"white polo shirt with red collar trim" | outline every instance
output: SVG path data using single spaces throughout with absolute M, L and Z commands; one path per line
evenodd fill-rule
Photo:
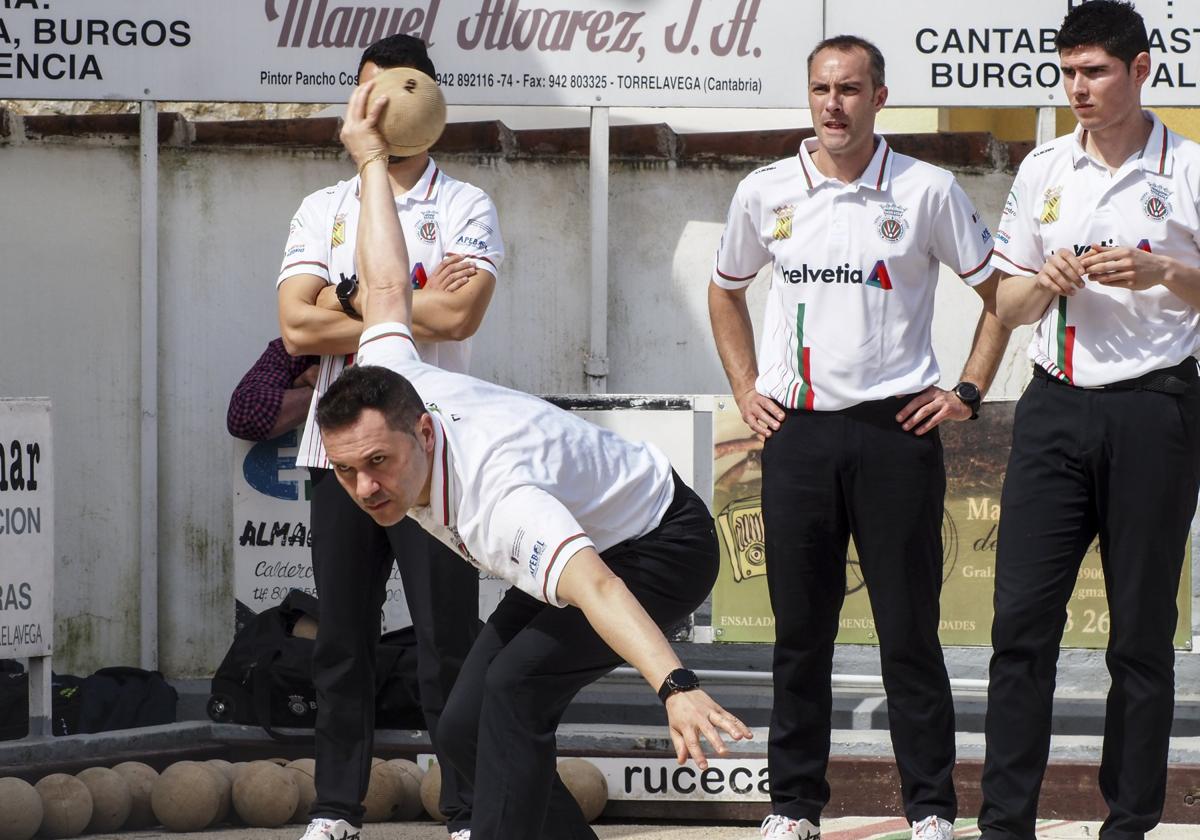
M 1200 266 L 1200 146 L 1168 130 L 1154 113 L 1144 112 L 1153 125 L 1146 145 L 1114 172 L 1085 153 L 1086 134 L 1081 128 L 1033 150 L 1020 166 L 1001 219 L 992 266 L 1011 276 L 1034 276 L 1041 270 L 1049 256 L 1064 248 L 1082 256 L 1093 244 L 1115 247 L 1135 247 L 1171 257 L 1191 266 Z M 1032 360 L 1052 375 L 1081 387 L 1094 387 L 1128 379 L 1179 363 L 1200 351 L 1200 313 L 1162 285 L 1141 291 L 1110 287 L 1085 278 L 1085 285 L 1072 296 L 1058 296 L 1042 316 L 1028 350 Z
M 431 366 L 420 359 L 408 327 L 390 322 L 363 331 L 357 364 L 385 366 L 410 380 L 434 419 L 435 445 L 429 505 L 408 512 L 422 527 L 479 568 L 552 605 L 561 607 L 556 586 L 569 558 L 588 545 L 601 552 L 624 541 L 640 537 L 657 527 L 675 495 L 672 472 L 667 456 L 650 443 L 634 443 L 533 396 Z
M 448 177 L 431 158 L 424 172 L 412 189 L 395 200 L 409 255 L 414 289 L 423 287 L 426 277 L 449 254 L 466 254 L 474 264 L 498 277 L 504 251 L 496 210 L 487 194 L 473 185 Z M 343 277 L 356 277 L 356 243 L 359 214 L 359 178 L 355 178 L 307 195 L 293 219 L 277 286 L 295 275 L 312 274 L 336 285 Z M 316 403 L 348 363 L 353 363 L 353 355 L 323 356 L 296 462 L 298 466 L 327 468 L 328 462 L 315 422 Z M 447 370 L 466 373 L 470 362 L 470 339 L 460 341 L 418 342 L 419 354 L 427 362 Z
M 710 282 L 728 290 L 747 288 L 763 266 L 772 265 L 763 332 L 759 342 L 757 390 L 788 408 L 833 411 L 867 401 L 918 392 L 941 380 L 930 337 L 939 262 L 947 265 L 973 286 L 990 276 L 991 234 L 950 172 L 892 151 L 884 138 L 878 136 L 875 155 L 861 177 L 850 185 L 822 175 L 811 160 L 816 139 L 803 142 L 797 155 L 754 171 L 741 182 L 733 198 Z

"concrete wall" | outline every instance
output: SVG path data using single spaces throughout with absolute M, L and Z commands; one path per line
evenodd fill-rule
M 138 557 L 139 229 L 136 148 L 128 138 L 28 138 L 16 130 L 0 148 L 0 249 L 6 301 L 0 309 L 0 395 L 53 397 L 58 523 L 57 668 L 74 672 L 138 660 Z M 173 677 L 210 674 L 228 645 L 233 614 L 229 440 L 223 424 L 228 394 L 268 340 L 277 335 L 274 286 L 289 219 L 304 194 L 354 172 L 336 148 L 198 146 L 168 145 L 161 150 L 159 319 L 160 665 Z M 730 197 L 739 179 L 758 164 L 751 159 L 680 160 L 651 155 L 614 162 L 611 178 L 609 391 L 632 393 L 722 393 L 727 389 L 711 338 L 705 303 L 707 277 Z M 588 231 L 587 162 L 571 154 L 515 156 L 466 152 L 438 157 L 446 170 L 487 190 L 497 203 L 508 250 L 496 296 L 474 347 L 475 374 L 534 393 L 571 393 L 585 389 L 582 365 L 587 343 Z M 949 274 L 939 288 L 934 343 L 948 382 L 957 379 L 980 308 L 974 294 Z M 988 219 L 997 219 L 1012 172 L 978 164 L 961 172 L 961 182 Z M 1023 335 L 1012 343 L 992 397 L 1014 399 L 1028 377 Z M 750 294 L 757 319 L 766 285 L 760 283 Z

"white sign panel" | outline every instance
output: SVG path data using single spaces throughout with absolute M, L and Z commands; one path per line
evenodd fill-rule
M 50 404 L 49 400 L 0 400 L 0 658 L 46 657 L 52 653 L 54 617 L 54 515 Z
M 338 103 L 348 99 L 363 48 L 382 36 L 402 31 L 426 40 L 449 104 L 787 107 L 803 101 L 797 65 L 821 34 L 821 0 L 407 0 L 403 4 L 321 0 L 0 0 L 0 87 L 9 98 L 301 102 Z
M 611 758 L 589 757 L 589 761 L 600 769 L 606 780 L 610 800 L 666 801 L 755 802 L 769 802 L 769 786 L 766 758 L 710 758 L 708 768 L 702 770 L 690 762 L 681 766 L 674 759 L 617 757 Z
M 874 41 L 886 59 L 890 105 L 956 107 L 1067 106 L 1054 40 L 1064 15 L 1081 0 L 1012 0 L 1006 3 L 965 3 L 960 0 L 923 0 L 906 3 L 881 3 L 876 0 L 841 0 L 827 5 L 826 33 L 852 33 Z M 1163 106 L 1196 106 L 1200 81 L 1200 3 L 1177 0 L 1138 0 L 1136 7 L 1145 19 L 1150 40 L 1153 69 L 1142 96 L 1145 104 Z

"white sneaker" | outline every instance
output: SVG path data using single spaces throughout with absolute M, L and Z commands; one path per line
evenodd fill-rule
M 930 816 L 913 824 L 912 833 L 912 840 L 954 840 L 954 828 L 953 824 L 942 818 L 935 816 Z
M 761 837 L 765 840 L 819 840 L 821 833 L 819 827 L 806 819 L 797 820 L 780 815 L 773 814 L 766 817 L 763 821 L 760 828 Z
M 318 818 L 311 821 L 305 833 L 299 840 L 361 840 L 361 829 L 355 827 L 346 821 L 341 819 L 335 820 Z
M 452 832 L 449 837 L 449 840 L 470 840 L 471 836 L 471 829 L 465 829 Z

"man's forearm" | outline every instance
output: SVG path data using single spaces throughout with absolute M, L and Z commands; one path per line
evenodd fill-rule
M 268 439 L 272 439 L 299 425 L 306 420 L 314 389 L 310 386 L 304 385 L 299 387 L 286 389 L 283 393 L 279 412 L 273 425 L 268 434 Z
M 1200 309 L 1200 268 L 1186 265 L 1171 258 L 1162 285 L 1186 303 L 1195 308 Z
M 394 320 L 411 326 L 411 304 L 412 292 L 409 271 L 409 259 L 386 167 L 386 158 L 368 164 L 363 168 L 360 191 L 361 206 L 356 251 L 357 263 L 360 269 L 359 281 L 367 290 L 363 311 L 363 328 Z
M 292 355 L 340 355 L 356 352 L 364 323 L 339 311 L 334 311 L 313 305 L 289 307 L 286 312 L 281 312 L 280 325 L 285 348 Z
M 996 295 L 996 313 L 1003 325 L 1010 329 L 1023 325 L 1037 323 L 1056 296 L 1053 292 L 1038 285 L 1036 277 L 1030 276 L 1006 276 L 1001 277 Z
M 731 292 L 710 283 L 708 294 L 710 318 L 717 350 L 734 395 L 738 396 L 753 388 L 758 375 L 752 324 L 744 293 Z

